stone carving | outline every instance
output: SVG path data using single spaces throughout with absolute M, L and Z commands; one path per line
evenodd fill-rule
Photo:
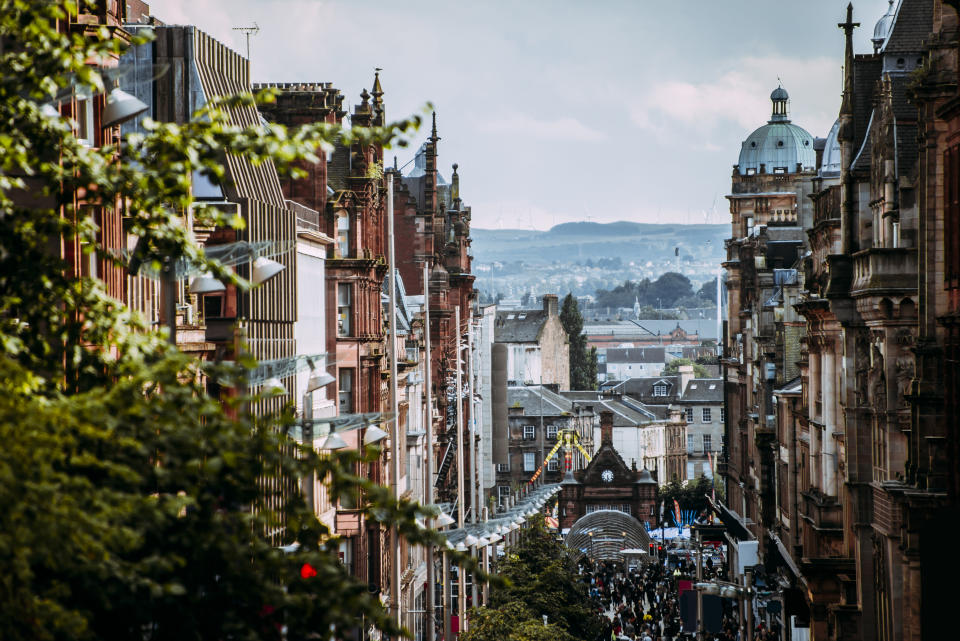
M 870 373 L 870 383 L 872 395 L 873 406 L 877 412 L 881 412 L 886 411 L 887 407 L 886 380 L 884 365 L 884 359 L 879 346 L 875 343 L 872 347 L 872 367 Z
M 913 357 L 908 356 L 895 359 L 895 365 L 897 388 L 897 402 L 899 408 L 908 408 L 909 404 L 906 398 L 910 391 L 911 384 L 915 373 L 915 366 Z
M 856 333 L 855 342 L 855 361 L 854 361 L 856 376 L 855 382 L 856 400 L 857 405 L 862 407 L 868 404 L 868 390 L 869 384 L 870 362 L 869 342 L 866 333 L 861 331 Z
M 894 337 L 895 342 L 899 345 L 907 348 L 912 347 L 915 343 L 915 337 L 913 331 L 908 328 L 901 328 L 896 331 Z

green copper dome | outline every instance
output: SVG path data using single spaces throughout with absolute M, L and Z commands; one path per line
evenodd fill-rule
M 773 110 L 770 121 L 753 132 L 742 144 L 738 165 L 740 175 L 749 175 L 761 173 L 761 165 L 767 174 L 796 172 L 798 163 L 803 169 L 815 169 L 816 159 L 813 137 L 804 129 L 790 122 L 787 111 L 788 94 L 782 87 L 778 87 L 771 95 Z

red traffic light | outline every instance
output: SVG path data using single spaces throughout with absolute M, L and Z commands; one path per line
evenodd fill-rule
M 308 563 L 304 563 L 300 570 L 300 574 L 303 579 L 307 579 L 312 578 L 317 576 L 317 571 L 313 566 Z

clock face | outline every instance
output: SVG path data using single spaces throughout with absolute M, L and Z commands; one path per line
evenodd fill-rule
M 614 474 L 611 470 L 607 469 L 602 472 L 601 477 L 602 481 L 608 483 L 612 482 L 614 478 Z

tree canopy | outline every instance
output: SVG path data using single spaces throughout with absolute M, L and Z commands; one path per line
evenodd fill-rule
M 601 307 L 632 307 L 637 300 L 641 306 L 650 306 L 658 308 L 671 308 L 684 301 L 689 301 L 694 294 L 691 282 L 686 276 L 675 272 L 666 272 L 654 281 L 646 278 L 640 281 L 627 281 L 611 290 L 599 289 L 596 293 L 596 306 Z
M 463 641 L 526 641 L 582 639 L 595 640 L 603 629 L 603 624 L 588 594 L 587 586 L 580 578 L 575 561 L 564 546 L 545 528 L 542 516 L 531 521 L 529 527 L 522 532 L 520 542 L 507 548 L 497 567 L 498 576 L 506 580 L 506 584 L 492 589 L 489 607 L 472 610 L 469 629 L 462 637 Z M 548 626 L 543 625 L 542 615 L 547 615 Z
M 249 359 L 206 369 L 168 344 L 164 336 L 107 293 L 98 279 L 75 275 L 55 248 L 78 237 L 89 250 L 126 267 L 126 260 L 101 243 L 97 221 L 74 203 L 80 193 L 85 207 L 111 207 L 122 201 L 129 212 L 128 231 L 141 239 L 136 259 L 155 265 L 174 255 L 204 264 L 220 278 L 247 287 L 231 270 L 208 260 L 190 238 L 179 215 L 193 204 L 189 181 L 194 172 L 221 177 L 224 154 L 245 154 L 254 162 L 273 161 L 282 172 L 299 159 L 317 162 L 316 148 L 357 139 L 387 143 L 419 124 L 416 118 L 378 129 L 350 130 L 324 124 L 289 132 L 279 125 L 241 127 L 232 123 L 227 110 L 271 97 L 244 95 L 211 103 L 184 125 L 144 121 L 145 134 L 97 149 L 78 142 L 69 121 L 42 108 L 75 91 L 103 92 L 105 83 L 98 67 L 87 63 L 118 55 L 125 45 L 105 28 L 69 33 L 55 26 L 81 9 L 75 1 L 5 0 L 0 4 L 0 252 L 0 494 L 0 571 L 0 627 L 7 639 L 299 639 L 354 626 L 360 617 L 390 633 L 397 630 L 378 600 L 338 562 L 337 541 L 294 490 L 287 500 L 267 488 L 293 488 L 309 470 L 326 480 L 332 496 L 363 496 L 367 519 L 392 524 L 411 541 L 439 540 L 415 522 L 428 511 L 353 473 L 359 463 L 378 457 L 376 448 L 319 455 L 288 436 L 293 417 L 289 409 L 273 416 L 255 416 L 246 410 L 258 397 L 241 394 L 225 401 L 207 395 L 206 376 L 228 388 L 243 389 Z M 240 227 L 244 222 L 197 205 L 192 211 L 201 224 Z M 262 534 L 285 523 L 287 540 L 300 545 L 291 553 L 272 546 Z
M 688 358 L 676 358 L 666 364 L 662 372 L 664 376 L 670 375 L 673 376 L 678 375 L 680 366 L 693 365 L 694 378 L 710 378 L 710 374 L 704 365 L 698 362 L 693 361 Z
M 560 319 L 569 340 L 569 357 L 570 387 L 574 390 L 592 390 L 597 388 L 597 353 L 596 348 L 587 348 L 587 338 L 583 333 L 583 318 L 579 310 L 577 300 L 573 297 L 572 293 L 568 293 L 563 302 L 560 314 Z

